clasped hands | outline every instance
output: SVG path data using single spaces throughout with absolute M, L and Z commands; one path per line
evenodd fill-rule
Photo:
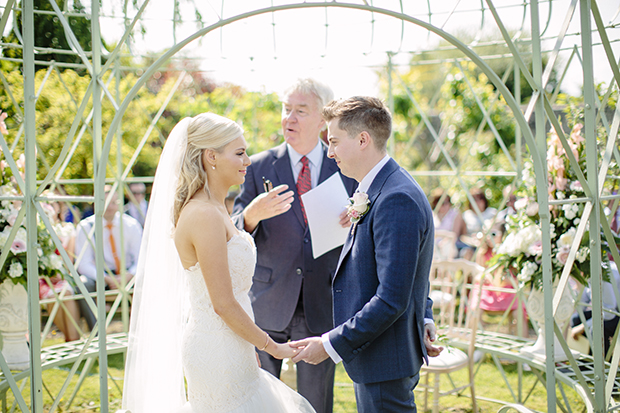
M 294 352 L 294 354 L 291 358 L 293 362 L 305 361 L 306 363 L 315 365 L 320 363 L 329 358 L 329 356 L 323 345 L 321 337 L 309 337 L 301 340 L 289 342 L 288 344 Z M 427 323 L 424 327 L 424 344 L 429 357 L 436 357 L 443 351 L 443 347 L 433 345 L 436 339 L 436 329 L 435 325 L 431 323 Z

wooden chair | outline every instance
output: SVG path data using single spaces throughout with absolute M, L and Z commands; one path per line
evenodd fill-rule
M 482 274 L 484 268 L 473 262 L 462 259 L 457 259 L 450 261 L 435 261 L 432 265 L 430 277 L 430 295 L 434 302 L 435 321 L 438 337 L 468 343 L 468 349 L 467 353 L 452 347 L 445 348 L 439 356 L 429 358 L 429 365 L 423 365 L 422 372 L 426 374 L 425 383 L 418 386 L 424 389 L 425 400 L 424 411 L 428 408 L 428 391 L 433 390 L 433 413 L 439 412 L 439 398 L 451 394 L 462 394 L 466 388 L 470 388 L 473 413 L 477 412 L 474 383 L 474 355 L 476 335 L 479 317 L 479 310 L 467 307 L 474 280 Z M 469 371 L 469 382 L 461 386 L 457 387 L 448 374 L 467 367 Z M 453 389 L 441 392 L 439 386 L 441 374 L 447 374 Z M 434 375 L 434 381 L 431 387 L 430 380 L 430 375 Z M 476 288 L 481 288 L 479 283 Z

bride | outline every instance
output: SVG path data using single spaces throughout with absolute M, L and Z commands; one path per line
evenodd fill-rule
M 230 220 L 224 201 L 230 187 L 244 182 L 246 169 L 250 163 L 241 127 L 229 119 L 210 113 L 205 113 L 192 118 L 184 118 L 171 132 L 160 158 L 146 220 L 134 292 L 124 387 L 123 408 L 132 413 L 280 412 L 313 412 L 311 405 L 304 398 L 258 366 L 255 348 L 261 349 L 280 359 L 293 356 L 297 350 L 286 344 L 278 344 L 255 324 L 248 292 L 251 286 L 256 254 L 252 236 L 237 230 Z

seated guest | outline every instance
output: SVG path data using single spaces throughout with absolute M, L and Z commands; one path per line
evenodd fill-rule
M 433 216 L 435 223 L 435 241 L 439 248 L 439 252 L 443 259 L 449 259 L 456 258 L 459 249 L 463 248 L 465 245 L 460 239 L 461 236 L 466 234 L 466 227 L 460 211 L 452 205 L 449 194 L 444 195 L 443 190 L 433 191 L 431 195 L 430 203 L 433 210 Z M 453 233 L 454 239 L 450 240 L 446 239 L 442 239 L 441 230 Z M 442 251 L 448 251 L 447 256 L 443 256 Z M 439 207 L 437 206 L 443 197 L 443 201 Z M 451 245 L 444 245 L 449 241 Z M 455 251 L 454 255 L 449 251 Z
M 474 308 L 478 306 L 482 310 L 488 313 L 495 314 L 504 314 L 509 308 L 513 317 L 514 313 L 519 307 L 519 302 L 516 298 L 516 293 L 513 288 L 516 283 L 513 276 L 504 268 L 499 268 L 490 276 L 485 278 L 482 291 L 478 294 L 479 289 L 475 287 L 470 305 Z M 476 259 L 476 263 L 487 268 L 487 262 L 493 257 L 495 247 L 501 244 L 505 230 L 505 226 L 503 221 L 495 223 L 488 236 L 482 239 L 477 251 Z M 509 319 L 511 328 L 516 322 L 516 318 L 512 317 Z M 522 314 L 525 314 L 525 308 L 522 302 Z M 523 326 L 527 328 L 524 321 Z
M 119 288 L 121 280 L 121 273 L 125 272 L 127 282 L 133 277 L 137 268 L 142 232 L 142 227 L 137 220 L 126 214 L 122 214 L 123 230 L 123 245 L 121 245 L 121 215 L 119 211 L 119 203 L 117 193 L 112 193 L 112 199 L 104 213 L 103 232 L 103 252 L 106 289 L 114 289 Z M 89 242 L 88 238 L 95 224 L 95 216 L 91 216 L 82 220 L 78 225 L 75 246 L 77 261 L 77 270 L 81 277 L 80 278 L 89 292 L 94 292 L 96 288 L 95 236 L 94 231 Z M 87 322 L 91 331 L 96 320 L 85 300 L 80 300 L 80 309 Z M 125 266 L 121 269 L 121 256 L 124 252 Z M 106 186 L 106 199 L 111 188 Z
M 54 323 L 63 334 L 66 342 L 77 340 L 80 338 L 76 325 L 79 321 L 80 316 L 78 306 L 76 300 L 66 300 L 58 309 L 54 319 Z M 55 213 L 49 215 L 53 220 L 56 230 L 56 234 L 60 239 L 65 250 L 71 259 L 73 259 L 73 250 L 75 233 L 75 229 L 72 223 L 63 221 L 66 204 L 58 202 L 54 202 L 49 205 Z M 43 277 L 39 277 L 39 296 L 40 300 L 49 299 L 54 299 L 57 294 L 66 297 L 74 295 L 74 291 L 70 283 L 59 275 L 49 277 L 49 280 Z M 48 313 L 52 313 L 55 303 L 48 303 L 47 306 Z M 58 256 L 54 258 L 61 259 Z
M 582 322 L 578 312 L 575 312 L 571 320 L 571 329 L 570 333 L 576 341 L 580 335 L 584 335 L 586 326 L 592 333 L 592 312 L 591 308 L 585 307 L 583 312 L 585 320 L 585 326 Z M 604 335 L 605 355 L 607 354 L 619 320 L 618 316 L 607 311 L 603 311 L 603 323 Z M 602 287 L 602 294 L 603 308 L 618 312 L 618 306 L 612 284 L 609 282 L 603 282 Z M 620 274 L 615 262 L 610 261 L 611 282 L 614 282 L 620 291 Z M 591 289 L 589 285 L 584 289 L 581 300 L 585 303 L 591 303 Z M 590 348 L 590 355 L 592 353 Z
M 469 202 L 469 208 L 463 213 L 463 217 L 466 227 L 467 235 L 474 240 L 479 239 L 479 233 L 481 233 L 484 227 L 485 223 L 492 221 L 497 213 L 495 208 L 489 207 L 489 203 L 483 191 L 477 189 L 471 190 L 471 195 L 480 213 L 479 216 L 473 205 Z M 467 259 L 471 259 L 477 245 L 471 242 L 466 242 L 467 246 L 460 251 L 460 256 Z
M 134 218 L 144 227 L 148 203 L 145 198 L 146 191 L 146 187 L 144 183 L 133 183 L 128 186 L 134 198 L 130 197 L 130 202 L 126 206 L 126 213 Z

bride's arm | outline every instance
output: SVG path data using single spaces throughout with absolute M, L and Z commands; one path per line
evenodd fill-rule
M 276 343 L 262 330 L 252 320 L 234 297 L 232 284 L 228 266 L 227 247 L 227 232 L 221 214 L 214 209 L 208 208 L 208 213 L 195 214 L 192 218 L 192 222 L 189 228 L 191 235 L 191 241 L 194 247 L 214 310 L 235 333 L 259 349 L 266 351 L 274 357 L 280 359 L 294 356 L 289 345 Z

